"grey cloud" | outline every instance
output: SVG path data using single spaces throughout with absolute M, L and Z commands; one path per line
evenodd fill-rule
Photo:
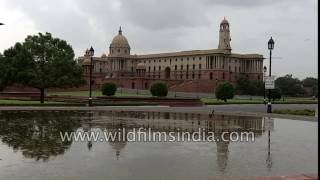
M 9 9 L 18 9 L 32 20 L 38 29 L 42 31 L 48 31 L 59 37 L 67 40 L 73 47 L 78 56 L 82 55 L 84 50 L 92 44 L 95 48 L 98 56 L 107 51 L 109 43 L 117 32 L 119 25 L 123 25 L 123 30 L 128 39 L 134 53 L 143 53 L 164 52 L 182 50 L 216 48 L 218 40 L 218 30 L 220 22 L 225 15 L 231 24 L 232 45 L 234 52 L 257 53 L 268 55 L 265 43 L 272 34 L 277 41 L 276 56 L 283 57 L 281 61 L 275 63 L 275 74 L 282 74 L 286 72 L 303 76 L 307 73 L 315 75 L 317 71 L 316 67 L 317 59 L 317 48 L 315 44 L 317 23 L 316 8 L 317 0 L 311 0 L 304 1 L 298 0 L 94 0 L 90 1 L 84 0 L 57 0 L 53 1 L 33 0 L 26 1 L 14 0 L 6 0 Z M 313 40 L 300 44 L 294 43 L 305 39 Z M 300 57 L 305 57 L 308 63 L 302 62 Z M 304 67 L 296 70 L 295 66 Z

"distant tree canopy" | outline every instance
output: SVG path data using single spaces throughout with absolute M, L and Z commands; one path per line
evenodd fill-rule
M 237 94 L 244 95 L 263 95 L 264 91 L 264 86 L 263 81 L 260 81 L 256 80 L 250 81 L 248 77 L 244 74 L 240 74 L 239 78 L 237 79 L 236 86 L 236 90 Z
M 53 38 L 49 32 L 44 34 L 40 33 L 38 35 L 28 36 L 23 43 L 17 43 L 12 47 L 4 51 L 3 55 L 0 59 L 0 67 L 2 74 L 0 78 L 0 88 L 16 83 L 33 87 L 39 89 L 41 93 L 41 104 L 44 100 L 44 92 L 46 88 L 57 87 L 76 86 L 84 82 L 82 78 L 82 68 L 78 65 L 74 59 L 74 52 L 71 46 L 65 41 L 57 38 Z
M 303 78 L 302 83 L 303 87 L 307 88 L 311 88 L 312 90 L 312 95 L 317 96 L 318 94 L 318 80 L 317 78 L 309 77 L 308 77 L 304 79 Z
M 279 88 L 280 88 L 282 95 L 295 97 L 296 96 L 301 96 L 304 94 L 304 90 L 303 90 L 301 81 L 297 78 L 293 78 L 292 75 L 286 75 L 282 77 L 278 77 L 275 81 L 275 86 Z

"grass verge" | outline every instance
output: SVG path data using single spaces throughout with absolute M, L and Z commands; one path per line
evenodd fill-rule
M 300 110 L 283 109 L 282 109 L 277 109 L 273 110 L 273 113 L 280 114 L 285 114 L 296 115 L 311 116 L 315 116 L 315 110 L 306 109 Z

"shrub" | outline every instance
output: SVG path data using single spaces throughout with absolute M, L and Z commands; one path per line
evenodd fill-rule
M 159 81 L 157 81 L 153 83 L 152 84 L 150 88 L 150 91 L 152 95 L 152 96 L 163 97 L 167 96 L 168 92 L 168 89 L 166 83 Z
M 234 96 L 234 88 L 231 83 L 227 82 L 223 82 L 225 83 L 222 83 L 217 87 L 215 92 L 217 100 L 218 99 L 220 99 L 225 101 L 226 103 L 227 101 L 227 99 L 232 99 Z
M 102 85 L 102 89 L 100 90 L 102 90 L 102 94 L 108 96 L 113 96 L 116 92 L 117 88 L 116 84 L 111 82 L 108 82 Z

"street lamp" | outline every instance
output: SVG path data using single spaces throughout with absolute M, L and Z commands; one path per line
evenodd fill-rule
M 271 63 L 272 51 L 274 48 L 274 42 L 272 38 L 272 36 L 268 42 L 268 48 L 270 52 L 270 56 L 269 67 L 269 76 L 271 79 Z M 271 98 L 271 89 L 268 89 L 268 100 L 267 113 L 272 113 Z
M 92 106 L 92 76 L 93 62 L 94 50 L 92 46 L 91 47 L 89 51 L 90 59 L 90 68 L 89 83 L 89 106 Z
M 265 67 L 264 65 L 263 71 L 263 75 L 264 89 L 264 98 L 263 102 L 264 100 L 264 105 L 266 105 L 266 98 L 265 85 L 265 76 L 267 69 L 266 65 Z

